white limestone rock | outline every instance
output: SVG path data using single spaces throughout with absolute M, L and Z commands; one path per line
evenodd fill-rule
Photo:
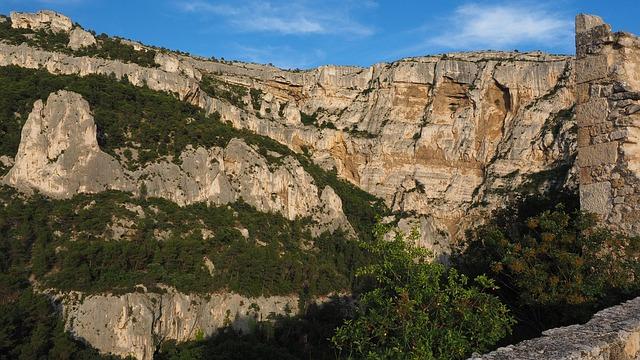
M 85 47 L 93 46 L 97 45 L 97 41 L 93 35 L 87 31 L 86 31 L 79 27 L 75 27 L 70 33 L 69 42 L 67 46 L 73 50 L 78 50 Z
M 46 10 L 35 13 L 11 12 L 10 16 L 11 20 L 11 24 L 13 28 L 24 28 L 36 30 L 49 30 L 56 33 L 64 32 L 69 33 L 73 27 L 73 22 L 67 17 L 54 11 Z

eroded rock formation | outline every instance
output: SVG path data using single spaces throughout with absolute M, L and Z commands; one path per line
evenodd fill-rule
M 227 64 L 167 54 L 156 58 L 161 68 L 150 68 L 103 59 L 73 56 L 39 50 L 23 45 L 0 44 L 0 64 L 45 69 L 55 74 L 114 74 L 119 78 L 126 78 L 133 84 L 171 93 L 210 112 L 219 111 L 223 120 L 272 138 L 298 151 L 308 149 L 317 163 L 328 169 L 335 167 L 341 177 L 382 198 L 395 210 L 434 220 L 438 229 L 452 236 L 467 224 L 480 219 L 485 211 L 505 203 L 504 193 L 531 182 L 536 189 L 554 183 L 562 185 L 575 157 L 573 109 L 573 62 L 571 58 L 540 54 L 492 53 L 475 53 L 408 59 L 390 64 L 378 64 L 369 68 L 325 67 L 303 72 L 285 71 L 266 66 L 247 64 Z M 253 99 L 247 93 L 244 98 L 245 106 L 237 107 L 224 99 L 212 97 L 201 89 L 199 81 L 204 74 L 224 83 L 260 89 L 259 110 L 252 108 Z M 301 113 L 316 115 L 317 125 L 305 125 L 300 122 Z
M 147 195 L 168 199 L 180 205 L 202 202 L 221 205 L 242 199 L 260 211 L 278 213 L 291 220 L 301 217 L 311 217 L 319 226 L 313 229 L 315 233 L 325 230 L 343 229 L 348 232 L 353 231 L 342 210 L 342 201 L 329 186 L 319 190 L 313 179 L 295 159 L 289 156 L 282 156 L 278 165 L 272 164 L 255 150 L 240 139 L 232 139 L 225 148 L 215 147 L 209 149 L 189 147 L 182 152 L 180 166 L 167 160 L 154 163 L 135 171 L 126 170 L 114 157 L 100 150 L 96 136 L 96 127 L 88 103 L 79 94 L 67 91 L 59 91 L 50 95 L 46 102 L 37 101 L 22 130 L 20 146 L 13 166 L 5 177 L 4 182 L 18 188 L 29 190 L 34 189 L 51 197 L 67 198 L 79 193 L 94 193 L 110 189 L 128 191 L 137 195 L 144 186 Z
M 183 294 L 167 287 L 163 293 L 151 293 L 143 291 L 121 295 L 85 295 L 75 292 L 63 294 L 55 293 L 49 294 L 60 303 L 67 330 L 75 336 L 83 339 L 102 352 L 123 356 L 132 356 L 139 360 L 151 360 L 162 342 L 169 340 L 176 340 L 180 342 L 211 335 L 224 326 L 230 326 L 245 333 L 249 332 L 256 322 L 264 320 L 271 316 L 293 314 L 297 313 L 298 299 L 294 296 L 281 296 L 250 298 L 231 293 L 223 294 L 210 294 L 206 296 Z

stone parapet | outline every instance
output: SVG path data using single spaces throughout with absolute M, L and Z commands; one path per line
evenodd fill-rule
M 628 360 L 640 358 L 640 298 L 636 298 L 619 305 L 600 311 L 586 324 L 563 327 L 545 331 L 542 337 L 524 341 L 517 344 L 501 348 L 488 354 L 471 356 L 470 360 L 564 360 L 599 360 L 603 359 L 612 360 Z

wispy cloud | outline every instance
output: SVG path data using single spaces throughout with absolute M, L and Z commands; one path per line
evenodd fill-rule
M 357 8 L 370 7 L 377 5 L 374 1 L 366 1 L 358 2 L 350 0 L 341 1 L 310 2 L 302 0 L 278 1 L 248 1 L 241 4 L 222 3 L 200 0 L 185 0 L 178 2 L 179 8 L 185 12 L 217 15 L 221 17 L 238 31 L 249 32 L 270 32 L 288 35 L 321 34 L 335 34 L 355 36 L 368 36 L 374 33 L 374 28 L 365 25 L 353 18 L 352 11 Z
M 551 47 L 566 48 L 571 46 L 573 34 L 573 22 L 571 18 L 563 15 L 544 7 L 537 5 L 517 3 L 506 3 L 499 5 L 483 5 L 476 3 L 470 3 L 459 7 L 446 19 L 448 25 L 445 30 L 427 39 L 427 44 L 446 48 L 467 50 L 482 49 L 500 49 L 515 48 L 521 45 L 539 45 L 547 48 Z

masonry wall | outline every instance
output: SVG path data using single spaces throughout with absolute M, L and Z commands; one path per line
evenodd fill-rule
M 581 208 L 586 211 L 595 213 L 601 216 L 603 223 L 614 229 L 633 235 L 640 235 L 640 147 L 638 143 L 640 137 L 640 40 L 632 34 L 620 32 L 616 33 L 598 17 L 589 15 L 577 15 L 576 22 L 576 117 L 578 128 L 578 156 Z
M 574 325 L 545 331 L 542 337 L 524 341 L 517 344 L 501 348 L 493 352 L 479 356 L 472 356 L 469 360 L 622 360 L 640 359 L 640 297 L 616 306 L 600 311 L 588 322 L 582 325 Z

